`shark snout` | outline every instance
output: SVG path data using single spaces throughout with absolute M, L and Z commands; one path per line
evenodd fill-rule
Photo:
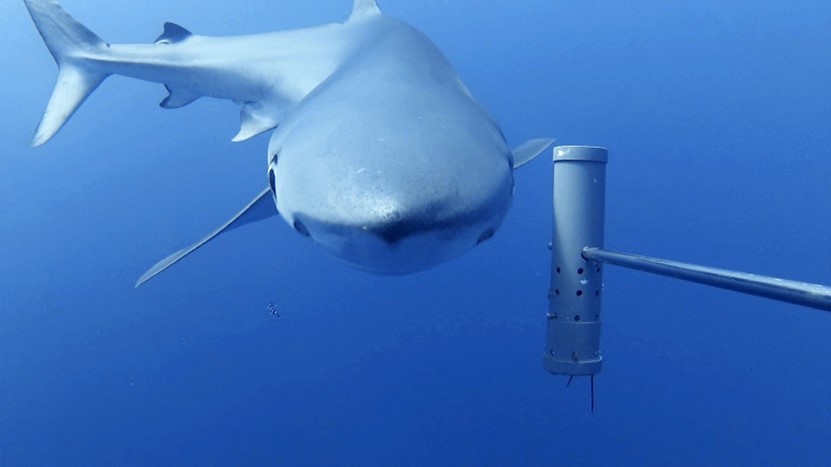
M 373 226 L 366 226 L 365 230 L 387 244 L 393 245 L 405 239 L 410 236 L 427 233 L 425 227 L 418 222 L 412 219 L 396 219 L 389 221 L 380 223 Z
M 428 269 L 460 254 L 493 236 L 502 218 L 502 213 L 479 212 L 462 215 L 449 215 L 437 205 L 416 208 L 386 204 L 385 209 L 375 209 L 371 216 L 356 216 L 352 219 L 364 218 L 359 222 L 332 222 L 297 213 L 292 226 L 297 232 L 309 237 L 319 246 L 332 255 L 368 272 L 386 275 L 401 275 Z

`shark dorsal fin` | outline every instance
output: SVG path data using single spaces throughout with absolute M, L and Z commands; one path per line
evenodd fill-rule
M 164 25 L 162 34 L 154 41 L 157 44 L 171 44 L 183 41 L 192 35 L 192 33 L 180 25 L 170 22 L 166 22 Z
M 354 0 L 353 9 L 350 19 L 358 18 L 370 15 L 379 14 L 381 13 L 376 0 Z

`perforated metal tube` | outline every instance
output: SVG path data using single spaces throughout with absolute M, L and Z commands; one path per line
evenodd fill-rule
M 599 147 L 581 146 L 559 146 L 554 148 L 554 171 L 552 262 L 547 329 L 547 341 L 543 362 L 545 369 L 551 373 L 570 375 L 593 375 L 600 372 L 602 363 L 600 348 L 602 269 L 601 263 L 584 259 L 582 253 L 586 246 L 602 247 L 604 238 L 605 192 L 607 150 Z

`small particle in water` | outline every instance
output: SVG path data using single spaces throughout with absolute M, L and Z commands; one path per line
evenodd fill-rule
M 584 279 L 580 280 L 580 282 L 583 286 L 584 285 L 588 284 L 588 280 L 587 279 Z
M 267 309 L 271 315 L 279 318 L 280 316 L 279 312 L 276 306 L 273 302 L 269 302 Z

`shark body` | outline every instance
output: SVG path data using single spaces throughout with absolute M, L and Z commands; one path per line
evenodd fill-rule
M 275 128 L 267 150 L 268 186 L 237 214 L 201 240 L 163 259 L 139 278 L 138 286 L 222 233 L 278 213 L 295 230 L 308 237 L 331 254 L 365 271 L 384 274 L 404 274 L 427 269 L 458 255 L 493 236 L 510 206 L 513 193 L 513 170 L 542 153 L 554 140 L 532 139 L 511 151 L 498 125 L 474 99 L 444 56 L 432 42 L 411 26 L 382 14 L 374 0 L 355 0 L 351 16 L 343 23 L 250 36 L 220 37 L 198 36 L 175 24 L 166 22 L 162 35 L 152 44 L 110 45 L 67 14 L 54 0 L 23 0 L 60 70 L 57 83 L 32 143 L 37 147 L 52 138 L 91 92 L 111 73 L 164 84 L 169 94 L 160 104 L 164 108 L 179 108 L 203 96 L 232 100 L 241 104 L 241 128 L 232 141 L 241 141 Z

